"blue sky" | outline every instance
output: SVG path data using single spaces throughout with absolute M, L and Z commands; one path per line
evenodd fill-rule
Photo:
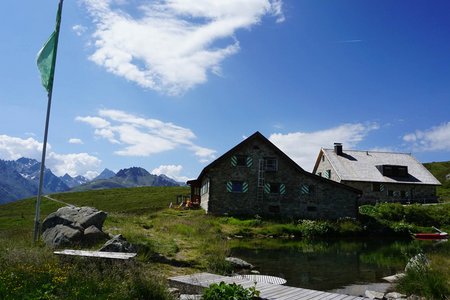
M 204 166 L 256 131 L 260 131 L 304 168 L 311 170 L 320 147 L 331 148 L 334 142 L 342 142 L 345 148 L 368 150 L 411 152 L 421 162 L 450 160 L 450 1 L 282 0 L 201 0 L 195 1 L 173 0 L 148 1 L 128 0 L 66 0 L 64 4 L 50 124 L 47 164 L 56 174 L 95 176 L 105 168 L 116 170 L 138 165 L 156 174 L 163 173 L 180 180 L 195 178 Z M 40 160 L 47 100 L 35 62 L 37 53 L 54 29 L 57 1 L 5 0 L 0 3 L 2 46 L 0 50 L 0 121 L 0 158 L 10 160 L 25 156 Z

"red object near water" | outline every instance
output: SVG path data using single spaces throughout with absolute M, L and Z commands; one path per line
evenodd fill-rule
M 439 232 L 441 233 L 418 233 L 414 234 L 415 238 L 418 239 L 447 239 L 448 237 L 448 233 L 444 232 Z

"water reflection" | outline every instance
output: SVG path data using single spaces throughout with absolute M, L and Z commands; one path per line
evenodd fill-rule
M 294 242 L 290 241 L 268 240 L 264 241 L 236 241 L 232 246 L 232 255 L 243 259 L 255 265 L 257 270 L 264 274 L 282 277 L 288 281 L 286 285 L 321 290 L 331 290 L 354 284 L 362 284 L 380 282 L 382 277 L 392 275 L 403 270 L 408 258 L 419 251 L 420 247 L 417 243 L 409 241 L 390 241 L 370 240 L 348 241 L 302 241 Z

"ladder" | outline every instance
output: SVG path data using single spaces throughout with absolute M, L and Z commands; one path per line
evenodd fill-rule
M 260 159 L 259 161 L 258 176 L 257 195 L 257 202 L 260 207 L 261 209 L 262 207 L 262 203 L 264 196 L 264 187 L 265 181 L 264 177 L 265 173 L 264 159 Z

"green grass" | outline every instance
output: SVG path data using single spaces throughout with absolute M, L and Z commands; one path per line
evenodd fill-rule
M 450 202 L 450 180 L 446 180 L 445 176 L 450 173 L 450 161 L 445 161 L 447 162 L 438 162 L 424 163 L 423 165 L 441 182 L 442 186 L 437 187 L 437 194 L 440 198 L 442 202 Z
M 272 243 L 275 248 L 296 239 L 306 238 L 339 237 L 371 234 L 371 229 L 388 228 L 389 234 L 404 233 L 413 228 L 423 228 L 432 224 L 448 230 L 450 226 L 450 205 L 432 206 L 411 206 L 383 205 L 363 208 L 366 219 L 361 220 L 343 219 L 336 222 L 293 220 L 286 221 L 266 219 L 256 216 L 252 218 L 217 217 L 207 215 L 201 210 L 177 210 L 168 208 L 170 202 L 175 202 L 176 195 L 189 193 L 189 187 L 145 187 L 56 194 L 53 198 L 80 206 L 92 206 L 109 213 L 104 225 L 104 231 L 113 234 L 121 234 L 138 247 L 138 258 L 132 267 L 126 264 L 106 266 L 100 262 L 86 264 L 83 260 L 76 260 L 63 265 L 42 242 L 33 245 L 32 238 L 35 198 L 19 201 L 0 206 L 0 299 L 164 299 L 170 299 L 163 279 L 170 276 L 205 271 L 221 274 L 231 273 L 230 264 L 225 261 L 233 242 L 227 238 L 240 235 L 250 238 L 256 243 L 263 238 Z M 42 218 L 63 205 L 43 198 L 41 212 Z M 447 262 L 438 254 L 433 260 L 440 261 L 440 265 L 450 268 Z M 450 274 L 435 266 L 436 271 L 448 279 Z

